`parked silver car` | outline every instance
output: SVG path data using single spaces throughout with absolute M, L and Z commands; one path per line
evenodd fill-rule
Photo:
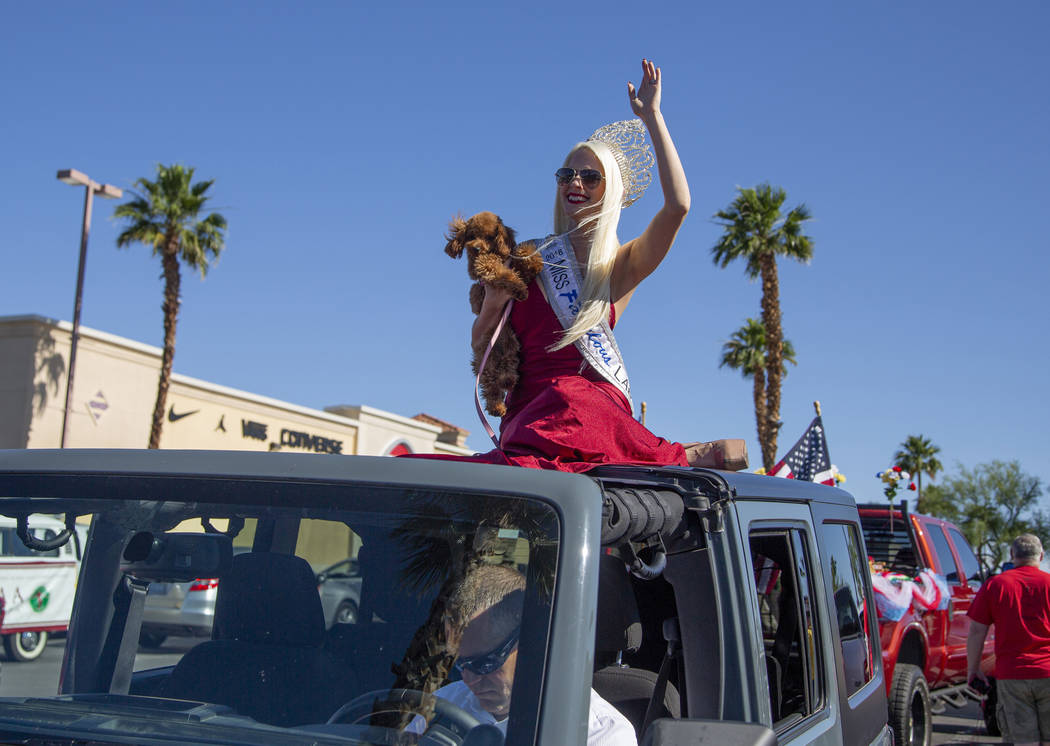
M 327 629 L 331 629 L 336 624 L 357 624 L 362 582 L 357 560 L 351 557 L 327 567 L 316 575 Z
M 143 620 L 139 641 L 142 646 L 148 648 L 160 647 L 169 636 L 207 637 L 211 635 L 219 580 L 215 578 L 198 578 L 191 582 L 154 582 L 150 586 L 143 610 Z M 324 614 L 326 630 L 337 624 L 353 624 L 357 622 L 360 599 L 361 581 L 356 559 L 348 558 L 322 569 L 316 576 Z M 234 547 L 234 555 L 249 551 L 249 547 Z

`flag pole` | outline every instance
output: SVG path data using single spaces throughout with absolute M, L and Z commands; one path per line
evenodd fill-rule
M 819 401 L 815 401 L 813 402 L 816 414 L 818 417 L 821 416 L 821 406 Z

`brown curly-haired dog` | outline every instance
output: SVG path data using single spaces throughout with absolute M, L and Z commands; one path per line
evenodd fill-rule
M 505 290 L 515 299 L 524 300 L 528 294 L 528 286 L 542 269 L 542 259 L 532 242 L 516 244 L 514 231 L 505 225 L 498 216 L 490 212 L 481 212 L 465 220 L 457 217 L 450 223 L 445 252 L 453 258 L 459 258 L 465 251 L 467 255 L 468 275 L 477 282 L 470 288 L 469 298 L 472 311 L 476 314 L 480 313 L 486 285 Z M 504 398 L 517 385 L 520 344 L 509 324 L 505 324 L 490 354 L 485 368 L 480 377 L 480 388 L 486 404 L 486 412 L 501 418 L 506 412 Z M 490 338 L 484 338 L 473 348 L 472 371 L 477 374 Z

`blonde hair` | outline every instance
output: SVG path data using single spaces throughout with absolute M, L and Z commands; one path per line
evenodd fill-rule
M 572 344 L 600 322 L 608 320 L 611 302 L 611 277 L 620 245 L 616 234 L 624 192 L 623 180 L 617 163 L 609 146 L 601 141 L 578 142 L 570 151 L 562 164 L 566 166 L 574 154 L 583 149 L 590 151 L 600 162 L 605 176 L 605 192 L 597 213 L 587 217 L 574 226 L 563 207 L 560 194 L 556 196 L 554 211 L 554 232 L 559 235 L 583 230 L 590 235 L 590 248 L 581 291 L 582 307 L 572 326 L 564 332 L 559 340 L 547 349 L 552 352 Z

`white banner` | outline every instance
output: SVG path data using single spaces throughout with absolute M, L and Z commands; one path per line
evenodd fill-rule
M 7 633 L 23 629 L 68 626 L 71 614 L 77 578 L 78 567 L 76 562 L 37 560 L 16 561 L 9 558 L 0 558 L 0 592 L 4 600 L 4 615 L 0 632 Z

